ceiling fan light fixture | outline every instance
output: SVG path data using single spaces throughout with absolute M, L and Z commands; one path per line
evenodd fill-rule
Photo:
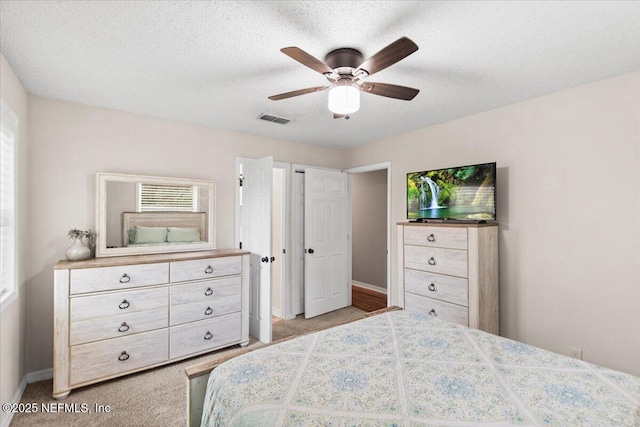
M 359 110 L 360 106 L 360 90 L 348 81 L 339 81 L 336 85 L 329 90 L 328 99 L 328 107 L 331 112 L 344 115 L 353 113 Z

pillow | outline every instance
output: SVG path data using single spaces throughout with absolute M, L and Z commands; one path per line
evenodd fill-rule
M 135 232 L 133 236 L 133 244 L 158 243 L 163 243 L 167 241 L 168 228 L 164 227 L 151 227 L 135 226 Z
M 134 228 L 130 228 L 128 231 L 128 243 L 130 244 L 134 243 L 136 233 L 136 229 Z
M 179 242 L 196 242 L 200 241 L 200 230 L 197 228 L 173 227 L 169 227 L 168 230 L 167 241 L 172 243 Z

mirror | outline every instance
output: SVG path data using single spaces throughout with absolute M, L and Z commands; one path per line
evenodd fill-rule
M 215 249 L 215 181 L 133 175 L 97 172 L 96 177 L 96 199 L 97 219 L 96 257 L 100 257 L 209 250 Z

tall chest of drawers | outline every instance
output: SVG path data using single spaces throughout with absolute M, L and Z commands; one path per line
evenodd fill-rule
M 55 266 L 54 317 L 54 398 L 66 397 L 72 389 L 154 367 L 236 344 L 247 346 L 249 339 L 249 252 L 234 250 L 216 250 L 198 252 L 102 258 L 75 262 L 61 261 Z
M 437 316 L 463 325 L 493 333 L 499 334 L 498 244 L 498 224 L 399 223 L 398 228 L 398 262 L 400 296 L 406 310 Z

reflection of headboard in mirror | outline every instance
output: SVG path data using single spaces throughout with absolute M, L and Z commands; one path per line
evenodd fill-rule
M 122 240 L 125 247 L 129 245 L 129 230 L 137 226 L 152 227 L 170 227 L 197 228 L 200 232 L 201 239 L 207 237 L 206 222 L 206 212 L 123 212 L 123 231 Z

